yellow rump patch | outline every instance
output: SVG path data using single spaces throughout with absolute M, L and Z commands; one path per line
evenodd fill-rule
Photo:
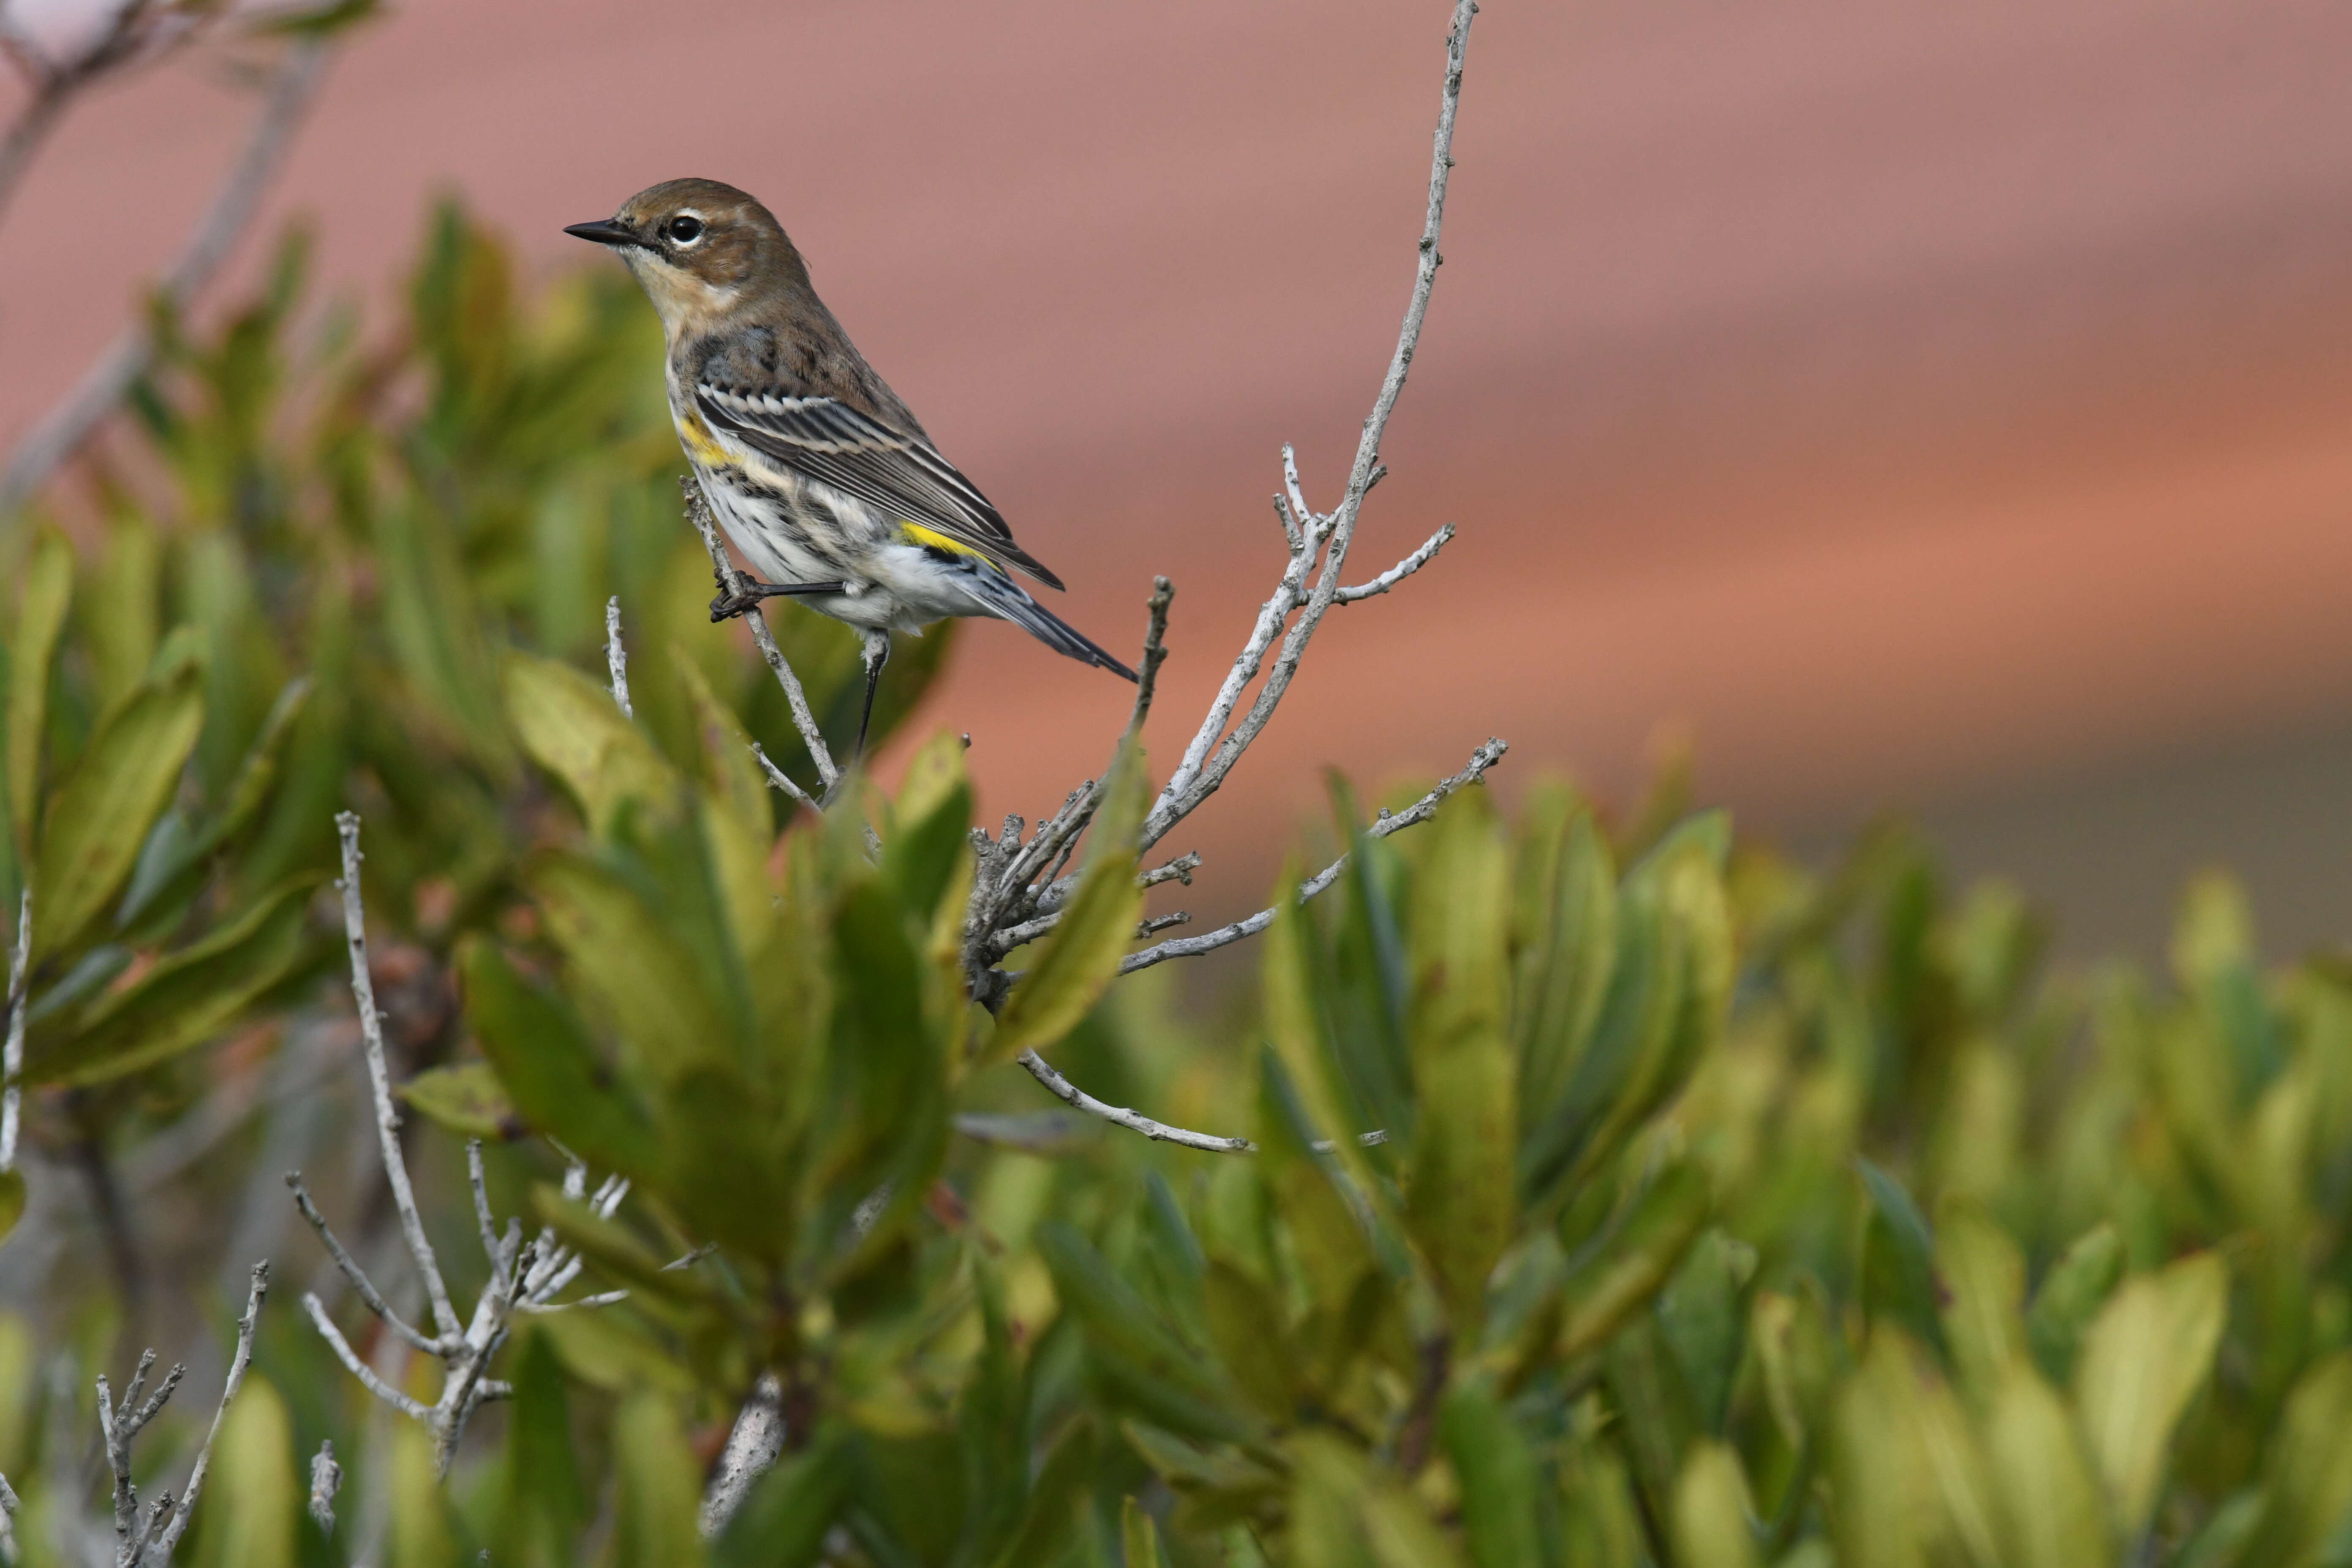
M 903 536 L 909 542 L 919 546 L 938 549 L 952 554 L 987 560 L 984 552 L 938 531 L 911 522 L 901 522 Z
M 696 460 L 709 466 L 723 466 L 734 460 L 731 455 L 715 440 L 698 415 L 688 414 L 674 420 L 675 426 L 683 445 Z

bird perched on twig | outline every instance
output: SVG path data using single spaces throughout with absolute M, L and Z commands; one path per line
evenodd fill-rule
M 991 616 L 1014 622 L 1056 651 L 1135 680 L 1135 672 L 1039 605 L 1012 574 L 1017 571 L 1059 591 L 1061 581 L 1017 545 L 999 511 L 935 447 L 910 410 L 863 358 L 814 289 L 803 259 L 770 211 L 747 194 L 716 181 L 680 178 L 633 195 L 611 219 L 570 226 L 565 233 L 613 247 L 650 298 L 666 329 L 667 394 L 676 428 L 711 508 L 738 550 L 768 579 L 713 600 L 714 621 L 751 611 L 767 596 L 790 595 L 862 633 L 866 687 L 857 748 L 861 755 L 891 630 L 914 632 L 948 616 Z

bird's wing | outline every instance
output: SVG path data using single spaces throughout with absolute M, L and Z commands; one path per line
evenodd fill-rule
M 1017 567 L 1056 590 L 1064 584 L 1016 545 L 1003 519 L 989 500 L 926 441 L 899 433 L 835 398 L 736 392 L 703 384 L 696 387 L 697 405 L 708 422 L 802 476 L 855 496 L 954 548 L 978 554 L 1000 567 Z

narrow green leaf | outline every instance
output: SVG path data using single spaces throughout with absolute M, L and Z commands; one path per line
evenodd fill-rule
M 668 1398 L 645 1392 L 626 1400 L 613 1422 L 614 1466 L 619 1483 L 617 1517 L 614 1541 L 615 1568 L 696 1568 L 707 1559 L 697 1520 L 702 1476 Z
M 562 1366 L 552 1342 L 541 1332 L 524 1334 L 514 1361 L 514 1394 L 509 1407 L 504 1495 L 495 1524 L 496 1561 L 514 1568 L 561 1568 L 572 1562 L 576 1537 L 588 1521 L 592 1509 L 573 1445 L 570 1409 Z
M 596 832 L 607 830 L 623 802 L 634 799 L 664 808 L 675 796 L 682 780 L 641 730 L 621 712 L 609 691 L 562 662 L 516 652 L 507 655 L 500 670 L 507 713 L 528 754 L 563 783 Z
M 0 1172 L 0 1242 L 4 1242 L 22 1215 L 26 1205 L 27 1192 L 25 1177 L 20 1170 L 12 1168 Z
M 102 994 L 80 1008 L 51 1015 L 28 1031 L 25 1072 L 27 1081 L 84 1085 L 116 1078 L 216 1038 L 299 964 L 305 950 L 304 911 L 315 878 L 299 878 L 268 894 L 240 918 L 156 963 L 134 984 Z
M 293 1465 L 293 1428 L 286 1405 L 266 1376 L 250 1373 L 223 1415 L 201 1512 L 201 1568 L 292 1568 L 296 1561 L 297 1490 Z
M 1092 822 L 1085 867 L 1055 929 L 1045 938 L 1026 973 L 1013 987 L 999 1015 L 989 1056 L 999 1060 L 1054 1044 L 1086 1016 L 1118 972 L 1118 964 L 1131 944 L 1144 894 L 1136 884 L 1136 834 L 1150 794 L 1142 750 L 1131 743 L 1124 749 L 1104 786 L 1104 799 Z
M 202 669 L 184 662 L 163 679 L 135 693 L 103 726 L 51 795 L 35 859 L 33 955 L 37 962 L 67 950 L 112 901 L 128 879 L 149 828 L 166 805 L 203 727 Z
M 1052 1275 L 1057 1298 L 1083 1331 L 1090 1361 L 1115 1394 L 1154 1423 L 1181 1435 L 1212 1440 L 1230 1440 L 1244 1435 L 1249 1427 L 1233 1408 L 1231 1393 L 1198 1356 L 1156 1321 L 1148 1305 L 1075 1229 L 1059 1220 L 1048 1220 L 1036 1233 L 1037 1250 Z
M 461 945 L 457 956 L 467 1018 L 503 1089 L 528 1126 L 565 1144 L 595 1167 L 646 1181 L 660 1169 L 661 1152 L 646 1115 L 598 1058 L 583 1026 L 567 1005 L 528 984 L 493 944 L 477 937 Z
M 1867 1159 L 1857 1158 L 1855 1163 L 1873 1206 L 1864 1243 L 1864 1300 L 1873 1311 L 1892 1316 L 1914 1337 L 1949 1360 L 1939 1309 L 1942 1288 L 1936 1272 L 1934 1237 L 1906 1189 L 1888 1173 Z
M 1474 1341 L 1483 1321 L 1486 1280 L 1509 1240 L 1515 1218 L 1513 1153 L 1516 1144 L 1515 1067 L 1506 1031 L 1507 864 L 1489 799 L 1483 791 L 1467 791 L 1450 799 L 1434 817 L 1416 879 L 1411 940 L 1415 983 L 1411 1030 L 1417 1115 L 1406 1196 L 1406 1224 L 1431 1266 L 1457 1336 Z
M 1941 1316 L 1961 1384 L 1979 1403 L 2008 1384 L 2011 1362 L 2026 1350 L 2022 1310 L 2024 1262 L 2014 1244 L 1985 1213 L 1971 1205 L 1945 1205 L 1934 1242 L 1936 1271 L 1947 1292 Z
M 1123 1499 L 1121 1508 L 1121 1545 L 1124 1568 L 1166 1568 L 1157 1526 L 1137 1499 L 1130 1495 Z
M 1531 1447 L 1488 1386 L 1470 1381 L 1449 1393 L 1441 1410 L 1440 1433 L 1460 1486 L 1462 1531 L 1474 1568 L 1517 1568 L 1543 1562 L 1537 1516 L 1539 1473 Z
M 894 831 L 884 846 L 883 870 L 908 910 L 925 915 L 938 907 L 967 847 L 967 834 L 971 826 L 971 791 L 964 763 L 965 747 L 960 737 L 943 731 L 929 741 L 910 759 L 894 809 Z
M 47 719 L 47 700 L 54 650 L 68 613 L 72 589 L 74 561 L 71 547 L 56 529 L 43 529 L 36 539 L 24 569 L 24 584 L 15 632 L 9 646 L 6 784 L 19 861 L 29 860 L 39 813 L 40 753 Z
M 1530 1128 L 1556 1104 L 1588 1045 L 1609 985 L 1616 953 L 1616 899 L 1608 846 L 1591 811 L 1565 795 L 1529 804 L 1531 823 L 1518 848 L 1520 882 L 1514 1031 L 1521 1074 L 1520 1112 L 1523 1127 Z
M 2115 1536 L 2121 1541 L 2136 1540 L 2154 1509 L 2174 1427 L 2211 1370 L 2227 1309 L 2228 1273 L 2220 1256 L 2208 1252 L 2186 1258 L 2156 1274 L 2128 1279 L 2100 1313 L 2084 1339 L 2075 1375 L 2075 1403 L 2108 1502 Z
M 1023 1568 L 1058 1561 L 1077 1535 L 1087 1502 L 1087 1490 L 1096 1467 L 1098 1444 L 1093 1421 L 1082 1418 L 1068 1425 L 1049 1452 L 1031 1490 L 1021 1525 L 1012 1540 L 995 1559 L 997 1568 Z
M 573 986 L 598 1015 L 609 1020 L 646 1075 L 656 1080 L 671 1079 L 698 1064 L 734 1056 L 734 1034 L 694 957 L 682 947 L 673 924 L 647 906 L 638 892 L 608 868 L 581 856 L 557 855 L 542 860 L 530 879 L 551 935 L 566 955 Z
M 521 1136 L 524 1129 L 493 1067 L 486 1061 L 468 1061 L 426 1069 L 398 1087 L 398 1098 L 434 1123 L 461 1137 L 491 1141 L 510 1140 Z
M 1570 1277 L 1566 1287 L 1567 1304 L 1557 1341 L 1558 1352 L 1564 1361 L 1580 1356 L 1603 1345 L 1630 1315 L 1647 1304 L 1664 1284 L 1707 1222 L 1712 1205 L 1708 1179 L 1696 1164 L 1680 1161 L 1662 1172 L 1609 1237 Z
M 2051 1267 L 2033 1298 L 2026 1318 L 2027 1340 L 2038 1366 L 2055 1384 L 2070 1384 L 2082 1336 L 2122 1279 L 2126 1262 L 2122 1243 L 2113 1225 L 2104 1222 L 2076 1239 Z
M 2021 1355 L 2012 1355 L 1993 1386 L 1982 1433 L 2004 1544 L 2004 1562 L 2017 1568 L 2068 1568 L 2116 1561 L 2108 1541 L 2102 1499 L 2083 1453 L 2079 1436 L 2063 1404 Z M 1967 1338 L 1956 1334 L 1956 1343 L 1965 1345 Z
M 2326 1549 L 2340 1544 L 2347 1518 L 2352 1518 L 2352 1447 L 2344 1437 L 2352 1426 L 2352 1352 L 2340 1351 L 2313 1363 L 2286 1398 L 2274 1431 L 2267 1435 L 2269 1450 L 2258 1517 L 2239 1526 L 2243 1550 L 2224 1561 L 2254 1568 L 2278 1564 L 2299 1568 L 2333 1568 L 2346 1558 Z
M 1723 1442 L 1709 1440 L 1696 1445 L 1685 1459 L 1675 1489 L 1674 1531 L 1681 1568 L 1760 1568 L 1761 1559 L 1748 1524 L 1750 1510 L 1745 1479 L 1736 1452 Z

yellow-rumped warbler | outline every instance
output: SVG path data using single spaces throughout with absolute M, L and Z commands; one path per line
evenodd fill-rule
M 1060 580 L 1016 545 L 1002 515 L 937 449 L 910 410 L 869 366 L 814 291 L 803 258 L 769 210 L 745 193 L 715 181 L 680 178 L 633 195 L 611 219 L 572 226 L 565 233 L 614 247 L 659 312 L 667 342 L 667 384 L 675 426 L 704 491 L 730 540 L 769 581 L 713 601 L 713 620 L 753 610 L 766 597 L 787 594 L 863 633 L 866 684 L 857 746 L 861 753 L 891 630 L 914 631 L 949 616 L 991 616 L 1015 623 L 1057 651 L 1134 679 L 1134 671 L 1041 606 L 1010 574 L 1016 568 L 1058 591 Z

